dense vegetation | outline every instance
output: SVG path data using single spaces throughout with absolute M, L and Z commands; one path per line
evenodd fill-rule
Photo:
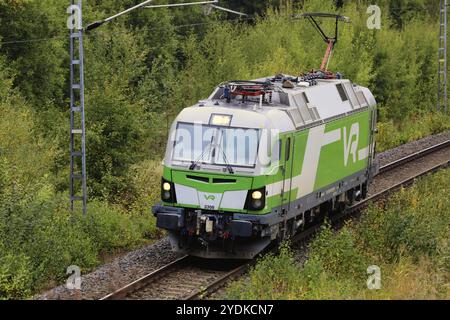
M 126 249 L 158 237 L 149 208 L 158 199 L 160 164 L 170 122 L 181 109 L 208 95 L 216 84 L 231 78 L 257 78 L 280 72 L 295 74 L 318 67 L 325 46 L 306 21 L 292 21 L 289 17 L 293 11 L 338 11 L 353 18 L 353 25 L 344 27 L 329 69 L 342 72 L 354 81 L 371 88 L 380 102 L 379 151 L 450 128 L 449 117 L 431 112 L 435 104 L 437 60 L 438 0 L 378 1 L 383 11 L 382 30 L 367 30 L 366 23 L 368 2 L 304 0 L 291 3 L 284 1 L 222 1 L 223 5 L 260 15 L 254 20 L 239 21 L 230 15 L 219 12 L 206 17 L 200 8 L 141 10 L 105 26 L 86 36 L 86 93 L 89 205 L 89 217 L 83 218 L 79 212 L 70 213 L 68 209 L 69 132 L 68 91 L 68 47 L 66 22 L 68 1 L 52 0 L 0 0 L 0 298 L 22 298 L 64 279 L 67 266 L 77 264 L 85 272 L 98 264 L 100 253 Z M 109 15 L 139 2 L 134 0 L 112 1 L 85 2 L 84 21 L 90 22 Z
M 298 265 L 293 251 L 285 245 L 278 256 L 271 255 L 259 262 L 251 272 L 248 280 L 234 283 L 228 293 L 230 299 L 415 299 L 450 299 L 450 292 L 448 286 L 448 262 L 449 255 L 448 222 L 450 218 L 450 204 L 448 200 L 450 180 L 450 170 L 445 170 L 422 180 L 409 190 L 402 190 L 384 205 L 372 206 L 359 222 L 350 223 L 337 232 L 327 225 L 309 246 L 308 261 L 302 266 Z M 381 290 L 369 290 L 366 283 L 368 278 L 367 267 L 377 265 L 381 271 Z

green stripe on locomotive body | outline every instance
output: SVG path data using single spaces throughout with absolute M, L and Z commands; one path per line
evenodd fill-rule
M 254 215 L 261 215 L 270 213 L 287 201 L 292 202 L 326 187 L 332 185 L 368 168 L 371 147 L 372 122 L 372 114 L 375 108 L 367 108 L 361 111 L 311 128 L 280 134 L 280 139 L 282 143 L 282 152 L 284 156 L 286 139 L 291 138 L 293 153 L 288 163 L 281 163 L 277 165 L 287 167 L 293 178 L 285 180 L 282 170 L 278 170 L 275 164 L 265 172 L 276 172 L 272 174 L 255 176 L 245 176 L 229 174 L 218 174 L 214 173 L 172 169 L 164 166 L 163 177 L 180 187 L 188 187 L 198 191 L 197 205 L 179 203 L 175 204 L 165 203 L 165 205 L 199 209 L 203 209 L 200 197 L 210 195 L 214 197 L 229 192 L 234 192 L 254 190 L 266 186 L 267 192 L 266 208 L 258 212 L 244 210 L 243 195 L 239 197 L 240 204 L 232 203 L 225 203 L 223 195 L 218 211 L 224 212 L 247 213 Z M 232 183 L 212 183 L 213 179 L 232 179 L 237 181 Z M 210 182 L 203 182 L 191 179 L 187 176 L 208 178 Z M 283 198 L 280 196 L 284 188 Z
M 369 155 L 371 136 L 371 123 L 373 108 L 312 128 L 294 133 L 287 133 L 282 135 L 283 143 L 291 134 L 294 141 L 294 158 L 292 162 L 292 180 L 284 198 L 292 202 L 342 180 L 366 169 L 369 164 Z M 268 199 L 269 206 L 273 208 L 282 206 L 282 200 L 280 196 L 281 185 L 283 181 L 283 176 L 280 170 L 277 175 L 272 177 L 272 184 L 267 187 L 276 189 Z
M 192 188 L 200 193 L 204 193 L 208 195 L 223 194 L 227 192 L 239 191 L 243 191 L 247 192 L 253 189 L 254 176 L 231 175 L 229 174 L 215 174 L 208 172 L 201 172 L 186 170 L 174 170 L 164 165 L 163 178 L 174 183 L 174 184 Z M 244 210 L 245 203 L 242 203 L 242 208 L 232 208 L 231 204 L 221 203 L 219 210 L 224 212 L 247 213 L 247 210 Z M 195 209 L 205 209 L 200 204 L 196 205 L 181 203 L 172 204 L 170 203 L 163 203 L 166 205 Z M 219 183 L 213 183 L 213 179 L 220 179 L 233 180 L 233 182 Z M 209 182 L 198 181 L 189 177 L 207 178 Z M 260 213 L 268 213 L 272 210 L 268 209 L 260 212 Z M 264 180 L 265 182 L 266 177 L 262 176 Z
M 333 122 L 326 126 L 326 133 L 334 131 L 340 132 L 341 138 L 339 142 L 333 143 L 322 148 L 314 189 L 317 190 L 325 187 L 335 182 L 343 179 L 367 168 L 369 159 L 370 140 L 371 130 L 371 111 L 367 111 L 362 113 L 356 114 L 338 121 Z

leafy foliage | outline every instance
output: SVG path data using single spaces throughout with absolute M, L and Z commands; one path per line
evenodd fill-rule
M 277 1 L 223 1 L 224 6 L 258 16 L 253 20 L 230 20 L 236 17 L 222 12 L 205 16 L 200 8 L 139 10 L 86 35 L 86 98 L 89 204 L 89 217 L 83 219 L 79 213 L 69 214 L 67 206 L 68 180 L 68 133 L 69 129 L 68 88 L 67 2 L 56 0 L 0 0 L 0 296 L 4 298 L 22 298 L 54 281 L 62 281 L 67 265 L 78 264 L 86 271 L 98 264 L 99 253 L 126 249 L 160 236 L 149 210 L 159 197 L 160 160 L 163 156 L 170 124 L 180 110 L 207 96 L 217 84 L 232 78 L 257 78 L 280 72 L 295 74 L 317 67 L 324 52 L 324 45 L 307 22 L 289 18 L 292 13 L 302 11 L 338 11 L 353 18 L 353 26 L 344 26 L 329 69 L 342 72 L 355 82 L 371 88 L 380 104 L 379 151 L 450 128 L 449 116 L 429 112 L 435 104 L 436 64 L 437 0 L 379 1 L 383 14 L 382 30 L 369 31 L 366 27 L 368 1 L 327 0 Z M 309 265 L 311 276 L 318 270 L 342 274 L 344 263 L 350 256 L 364 261 L 353 248 L 356 241 L 350 232 L 339 236 L 339 256 L 318 247 L 316 256 Z M 84 2 L 84 24 L 109 16 L 137 2 L 133 0 L 111 1 Z M 420 253 L 435 249 L 430 238 L 425 247 L 404 240 Z M 350 268 L 355 276 L 359 271 L 358 264 Z M 293 275 L 292 267 L 287 267 L 286 275 Z M 274 260 L 261 269 L 261 276 L 270 265 Z M 401 260 L 397 252 L 391 258 Z M 285 250 L 285 260 L 291 259 Z M 415 223 L 406 226 L 409 231 Z M 280 283 L 286 280 L 273 278 Z
M 50 140 L 45 141 L 33 121 L 35 113 L 11 86 L 5 87 L 13 82 L 7 78 L 7 68 L 0 68 L 3 72 L 5 86 L 1 92 L 2 98 L 0 102 L 0 272 L 0 298 L 24 298 L 37 289 L 45 287 L 52 281 L 58 282 L 64 279 L 66 267 L 74 264 L 82 267 L 85 272 L 98 264 L 98 257 L 100 252 L 113 252 L 133 247 L 144 243 L 146 238 L 157 234 L 151 215 L 148 210 L 125 212 L 122 208 L 111 205 L 106 202 L 92 201 L 89 206 L 89 216 L 85 218 L 79 213 L 69 213 L 66 196 L 56 192 L 54 178 L 50 173 L 57 154 Z

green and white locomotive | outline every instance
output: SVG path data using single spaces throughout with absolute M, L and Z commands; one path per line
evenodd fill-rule
M 316 223 L 323 221 L 326 216 L 343 210 L 346 205 L 366 196 L 368 187 L 378 168 L 375 158 L 376 102 L 370 90 L 326 70 L 331 51 L 337 40 L 337 35 L 333 38 L 326 38 L 328 48 L 320 71 L 312 71 L 297 77 L 283 75 L 250 81 L 230 81 L 219 85 L 208 99 L 182 111 L 172 125 L 166 152 L 161 187 L 162 203 L 152 208 L 159 228 L 168 230 L 171 245 L 175 251 L 206 258 L 251 259 L 275 241 L 281 241 Z M 327 14 L 306 14 L 314 22 L 315 17 L 334 17 L 337 23 L 348 18 Z
M 208 99 L 182 111 L 176 119 L 171 129 L 165 160 L 161 189 L 163 203 L 153 208 L 158 227 L 168 230 L 172 247 L 177 251 L 208 258 L 253 258 L 273 241 L 283 239 L 298 232 L 313 222 L 357 199 L 366 195 L 368 185 L 378 169 L 374 159 L 374 135 L 376 123 L 376 102 L 370 90 L 343 79 L 330 79 L 329 73 L 319 72 L 298 78 L 283 76 L 253 81 L 231 81 L 220 85 Z

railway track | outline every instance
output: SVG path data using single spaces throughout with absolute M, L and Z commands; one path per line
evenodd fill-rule
M 136 299 L 171 299 L 188 300 L 201 299 L 210 295 L 220 289 L 231 280 L 236 279 L 247 271 L 256 263 L 256 259 L 249 261 L 211 261 L 207 263 L 203 260 L 188 256 L 185 256 L 149 274 L 102 298 L 101 300 Z M 420 177 L 448 166 L 450 158 L 450 140 L 426 149 L 421 150 L 415 153 L 380 167 L 380 172 L 373 184 L 378 186 L 370 189 L 368 198 L 355 204 L 342 213 L 335 215 L 331 218 L 332 223 L 336 223 L 354 213 L 359 212 L 372 202 L 380 200 L 399 188 L 410 184 Z M 293 242 L 305 241 L 315 234 L 321 225 L 311 227 L 295 236 Z
M 411 162 L 417 159 L 422 158 L 426 156 L 442 150 L 448 149 L 450 146 L 450 140 L 448 140 L 441 143 L 440 143 L 428 148 L 420 150 L 410 155 L 404 157 L 398 160 L 385 165 L 380 167 L 379 175 L 380 174 L 382 174 L 392 170 L 400 166 Z
M 248 261 L 230 261 L 218 260 L 210 261 L 206 267 L 205 261 L 194 257 L 184 256 L 177 260 L 139 279 L 101 299 L 102 300 L 117 300 L 121 299 L 132 300 L 153 299 L 157 300 L 162 299 L 166 300 L 177 299 L 188 300 L 201 298 L 203 292 L 213 292 L 214 289 L 219 289 L 225 282 L 245 272 L 250 266 Z

